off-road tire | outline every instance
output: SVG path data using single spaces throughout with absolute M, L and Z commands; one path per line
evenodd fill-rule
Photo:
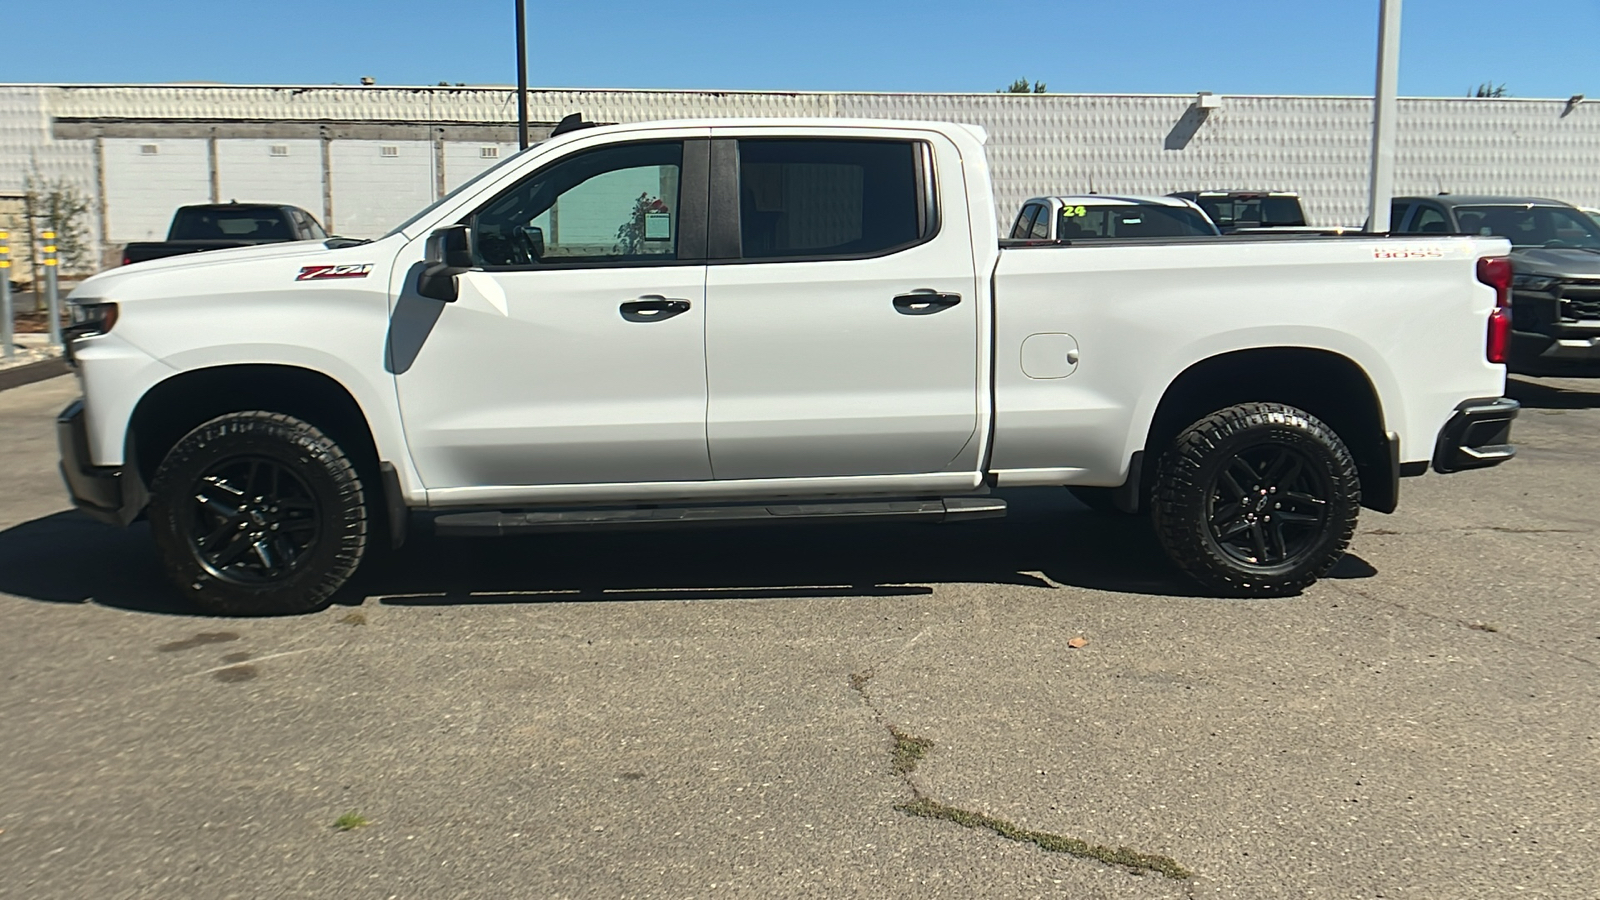
M 1279 403 L 1245 403 L 1214 412 L 1185 429 L 1161 458 L 1151 515 L 1159 541 L 1175 564 L 1208 589 L 1229 596 L 1280 596 L 1297 594 L 1328 572 L 1343 555 L 1353 535 L 1360 506 L 1360 486 L 1356 466 L 1345 444 L 1331 428 L 1307 412 Z
M 161 565 L 188 601 L 207 613 L 229 616 L 259 616 L 303 613 L 321 609 L 358 568 L 368 544 L 367 492 L 357 469 L 338 444 L 316 426 L 288 415 L 252 410 L 220 416 L 193 429 L 168 452 L 152 479 L 149 518 Z

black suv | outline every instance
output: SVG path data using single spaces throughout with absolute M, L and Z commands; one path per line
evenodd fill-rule
M 1558 374 L 1600 376 L 1600 223 L 1571 205 L 1554 200 L 1522 197 L 1442 195 L 1393 199 L 1391 210 L 1392 234 L 1456 234 L 1501 236 L 1512 241 L 1513 293 L 1513 334 L 1509 366 L 1512 371 L 1536 375 Z

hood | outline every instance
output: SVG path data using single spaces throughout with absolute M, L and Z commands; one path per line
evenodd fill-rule
M 243 266 L 276 260 L 296 258 L 305 260 L 307 264 L 322 262 L 337 264 L 354 262 L 369 263 L 376 261 L 375 244 L 371 243 L 330 249 L 321 241 L 299 241 L 215 250 L 175 256 L 108 269 L 85 280 L 74 289 L 68 299 L 94 299 L 126 295 L 121 291 L 132 283 L 136 293 L 142 293 L 152 286 L 140 284 L 147 276 L 185 275 L 200 270 L 225 266 Z
M 1573 249 L 1513 248 L 1511 255 L 1513 269 L 1516 273 L 1560 277 L 1589 278 L 1600 277 L 1600 252 Z

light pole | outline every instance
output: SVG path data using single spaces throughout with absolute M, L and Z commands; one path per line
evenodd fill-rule
M 1395 121 L 1397 114 L 1397 84 L 1401 15 L 1401 0 L 1380 0 L 1380 30 L 1376 76 L 1368 226 L 1368 231 L 1374 233 L 1388 233 L 1392 226 L 1390 219 L 1396 149 Z
M 519 139 L 519 149 L 526 149 L 529 145 L 527 98 L 527 68 L 525 12 L 525 0 L 515 0 L 516 20 L 517 84 L 517 96 Z

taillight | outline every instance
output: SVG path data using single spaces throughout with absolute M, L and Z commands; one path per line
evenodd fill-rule
M 1490 363 L 1504 364 L 1508 361 L 1512 328 L 1511 289 L 1513 270 L 1510 260 L 1505 257 L 1481 258 L 1477 261 L 1477 279 L 1482 283 L 1494 288 L 1496 292 L 1496 307 L 1489 316 L 1486 345 L 1486 357 Z
M 126 265 L 130 265 L 132 262 L 131 257 L 127 255 L 123 255 L 121 264 L 125 266 Z

